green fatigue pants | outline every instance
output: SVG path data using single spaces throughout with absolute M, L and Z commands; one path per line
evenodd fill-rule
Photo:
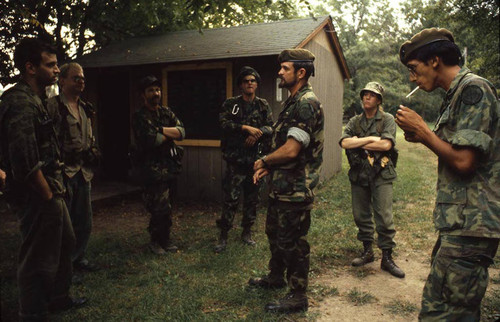
M 77 262 L 83 260 L 90 236 L 92 227 L 91 188 L 91 183 L 85 180 L 81 171 L 80 171 L 71 178 L 64 176 L 65 185 L 67 193 L 65 200 L 71 220 L 76 240 L 75 248 L 72 254 L 72 261 Z
M 453 236 L 441 234 L 433 250 L 431 269 L 423 291 L 422 306 L 419 316 L 419 320 L 424 321 L 480 321 L 480 305 L 488 284 L 488 267 L 492 263 L 498 247 L 499 239 Z
M 226 172 L 222 182 L 223 194 L 223 206 L 221 218 L 217 220 L 217 226 L 222 230 L 229 231 L 232 227 L 235 215 L 238 208 L 240 197 L 243 191 L 243 215 L 241 225 L 244 228 L 249 228 L 255 223 L 256 217 L 256 210 L 259 199 L 259 185 L 253 184 L 253 170 L 252 166 L 247 166 L 237 165 L 227 162 Z
M 52 303 L 68 300 L 72 274 L 72 267 L 71 256 L 75 243 L 75 239 L 66 205 L 62 197 L 55 196 L 49 201 L 41 201 L 38 196 L 29 195 L 24 205 L 15 206 L 20 222 L 20 229 L 22 241 L 19 253 L 17 277 L 19 292 L 19 314 L 22 321 L 43 320 L 48 313 L 48 306 Z
M 167 183 L 156 183 L 145 187 L 142 197 L 146 209 L 151 215 L 148 230 L 150 234 L 152 242 L 157 242 L 161 247 L 166 247 L 170 238 L 170 231 L 172 224 L 172 213 L 170 197 L 169 184 Z
M 307 240 L 307 236 L 311 219 L 310 214 L 312 207 L 312 203 L 303 203 L 281 202 L 270 198 L 268 209 L 266 223 L 266 233 L 270 244 L 271 258 L 269 262 L 270 276 L 281 279 L 286 269 L 286 278 L 291 291 L 306 291 L 308 284 L 310 246 Z
M 391 182 L 377 186 L 371 184 L 368 186 L 360 186 L 355 184 L 351 184 L 352 200 L 352 207 L 354 219 L 358 229 L 357 239 L 361 241 L 366 241 L 373 242 L 375 227 L 378 235 L 377 245 L 381 249 L 391 249 L 395 247 L 394 237 L 396 233 L 393 221 L 392 209 L 393 197 L 393 186 Z M 373 219 L 376 221 L 374 226 Z

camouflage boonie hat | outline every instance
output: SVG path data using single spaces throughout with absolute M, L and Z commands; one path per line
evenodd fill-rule
M 284 50 L 280 53 L 278 57 L 278 61 L 279 63 L 288 62 L 314 62 L 315 58 L 315 55 L 307 49 L 300 48 L 298 49 L 288 49 Z
M 239 86 L 242 82 L 245 76 L 252 75 L 254 76 L 257 81 L 258 84 L 260 84 L 261 80 L 260 74 L 253 68 L 249 66 L 244 66 L 240 71 L 237 77 L 237 83 Z
M 149 75 L 148 75 L 139 80 L 138 85 L 138 90 L 142 92 L 143 91 L 150 86 L 155 85 L 161 87 L 161 83 L 155 76 Z
M 454 43 L 454 38 L 451 32 L 444 28 L 429 28 L 423 30 L 415 35 L 409 40 L 404 43 L 400 48 L 399 54 L 401 62 L 406 65 L 409 59 L 411 53 L 417 49 L 429 44 L 440 41 L 450 41 Z
M 381 101 L 383 100 L 383 97 L 384 89 L 382 85 L 376 82 L 370 82 L 366 84 L 366 85 L 360 92 L 360 98 L 363 99 L 363 95 L 365 91 L 369 91 L 374 93 L 378 95 Z

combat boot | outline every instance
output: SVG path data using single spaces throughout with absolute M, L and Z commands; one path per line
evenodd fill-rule
M 178 247 L 172 243 L 172 242 L 170 239 L 166 241 L 162 247 L 166 252 L 172 252 L 174 253 L 178 251 Z
M 214 252 L 216 253 L 220 253 L 224 251 L 225 251 L 227 245 L 228 231 L 226 230 L 221 230 L 218 243 L 214 248 Z
M 351 264 L 356 267 L 365 265 L 374 261 L 374 255 L 373 251 L 372 242 L 364 241 L 363 240 L 363 244 L 364 250 L 360 257 L 354 259 Z
M 277 276 L 275 277 L 270 275 L 266 275 L 260 278 L 251 278 L 248 282 L 249 286 L 259 287 L 267 289 L 277 289 L 284 288 L 287 284 L 285 280 L 284 280 L 282 276 Z
M 392 249 L 391 249 L 382 250 L 382 252 L 381 269 L 387 271 L 392 275 L 399 278 L 403 278 L 405 277 L 405 273 L 396 265 L 392 258 Z
M 265 305 L 265 310 L 269 312 L 284 313 L 290 313 L 304 311 L 308 311 L 308 299 L 306 293 L 303 291 L 291 291 L 283 298 L 276 302 L 269 303 Z
M 256 244 L 256 242 L 252 239 L 252 235 L 250 227 L 245 227 L 242 232 L 241 239 L 244 243 L 250 246 L 255 246 Z

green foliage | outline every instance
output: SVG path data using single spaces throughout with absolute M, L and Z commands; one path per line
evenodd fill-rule
M 407 69 L 399 62 L 399 48 L 403 42 L 422 29 L 432 27 L 446 27 L 452 31 L 460 48 L 468 47 L 467 66 L 473 71 L 493 82 L 498 89 L 499 84 L 499 12 L 497 0 L 407 0 L 403 2 L 401 12 L 394 11 L 389 5 L 388 1 L 362 0 L 348 0 L 344 1 L 330 0 L 317 6 L 312 10 L 317 14 L 331 14 L 353 79 L 345 83 L 344 100 L 344 117 L 346 121 L 355 114 L 361 113 L 362 109 L 359 91 L 370 81 L 377 81 L 385 87 L 384 110 L 394 114 L 400 104 L 408 106 L 416 111 L 428 121 L 436 121 L 444 92 L 439 89 L 432 93 L 418 92 L 409 99 L 404 98 L 415 86 L 409 82 Z M 400 24 L 403 17 L 405 24 Z
M 54 42 L 57 48 L 60 61 L 73 59 L 91 51 L 104 47 L 111 42 L 134 36 L 149 35 L 179 30 L 210 28 L 277 20 L 296 16 L 298 10 L 310 6 L 306 0 L 188 0 L 184 1 L 166 0 L 48 0 L 41 1 L 21 0 L 5 0 L 0 7 L 0 40 L 3 45 L 0 49 L 0 59 L 6 63 L 12 60 L 10 56 L 18 40 L 27 36 L 37 36 Z M 12 64 L 1 64 L 0 69 L 0 82 L 4 85 L 12 81 L 14 73 Z

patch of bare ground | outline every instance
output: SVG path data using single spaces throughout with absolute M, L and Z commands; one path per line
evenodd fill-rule
M 312 286 L 319 285 L 330 288 L 334 288 L 339 292 L 334 295 L 326 296 L 321 301 L 312 301 L 310 311 L 318 315 L 317 321 L 357 321 L 362 322 L 366 321 L 375 322 L 398 321 L 417 321 L 423 287 L 430 269 L 429 262 L 429 253 L 411 251 L 405 253 L 401 253 L 395 259 L 396 263 L 405 271 L 406 275 L 404 279 L 395 278 L 388 273 L 380 269 L 380 253 L 374 262 L 360 268 L 348 266 L 336 267 L 335 273 L 325 273 L 312 281 Z M 491 294 L 495 290 L 500 289 L 500 284 L 489 282 L 487 294 Z M 489 272 L 491 277 L 500 276 L 500 269 L 490 267 Z M 355 300 L 356 297 L 360 298 L 368 295 L 371 300 L 364 302 Z

